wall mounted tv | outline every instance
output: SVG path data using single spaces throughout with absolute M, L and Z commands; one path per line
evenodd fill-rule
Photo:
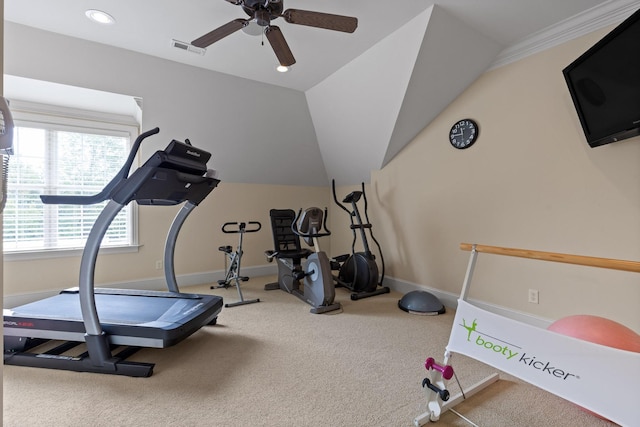
M 563 70 L 564 76 L 589 146 L 595 147 L 640 135 L 640 10 L 638 10 Z

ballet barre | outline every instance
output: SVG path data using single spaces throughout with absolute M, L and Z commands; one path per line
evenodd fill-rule
M 451 398 L 447 390 L 447 381 L 454 376 L 454 370 L 449 363 L 454 353 L 463 354 L 514 376 L 596 413 L 622 426 L 634 425 L 640 417 L 640 409 L 634 389 L 640 382 L 640 353 L 604 346 L 564 335 L 505 317 L 480 308 L 467 301 L 473 274 L 479 253 L 516 257 L 640 273 L 640 262 L 466 243 L 461 243 L 460 249 L 471 252 L 443 363 L 438 363 L 431 357 L 426 359 L 425 366 L 430 376 L 424 379 L 422 385 L 427 395 L 427 411 L 414 419 L 414 426 L 421 426 L 430 421 L 437 421 L 442 413 L 487 387 L 499 379 L 498 373 L 493 374 Z M 596 366 L 608 366 L 606 371 L 607 383 L 617 393 L 602 393 L 602 371 Z

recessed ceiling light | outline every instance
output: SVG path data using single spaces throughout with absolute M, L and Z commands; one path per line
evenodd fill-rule
M 111 24 L 115 23 L 115 19 L 109 14 L 100 10 L 90 9 L 85 12 L 86 16 L 93 21 L 102 24 Z
M 287 72 L 290 69 L 286 66 L 280 65 L 276 67 L 276 69 L 277 71 L 283 73 Z

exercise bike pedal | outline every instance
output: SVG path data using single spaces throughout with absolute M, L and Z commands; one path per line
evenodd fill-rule
M 292 275 L 295 281 L 296 280 L 301 280 L 308 276 L 315 274 L 315 270 L 312 270 L 307 272 L 303 271 L 294 272 Z
M 230 286 L 230 282 L 227 281 L 223 279 L 221 279 L 217 281 L 218 285 L 216 288 L 227 288 Z M 213 286 L 210 288 L 214 288 Z
M 239 276 L 238 279 L 242 281 L 248 281 L 250 278 L 247 276 Z

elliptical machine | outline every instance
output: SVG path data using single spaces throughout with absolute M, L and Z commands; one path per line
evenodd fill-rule
M 331 271 L 331 264 L 325 252 L 321 251 L 319 247 L 318 238 L 328 236 L 332 233 L 326 228 L 326 208 L 323 221 L 323 211 L 315 206 L 304 210 L 300 209 L 296 216 L 292 210 L 271 210 L 271 215 L 274 239 L 276 250 L 265 252 L 268 260 L 278 259 L 278 282 L 265 285 L 265 290 L 281 289 L 296 296 L 313 307 L 309 311 L 315 314 L 319 314 L 341 309 L 340 303 L 334 303 L 335 289 Z M 299 240 L 300 236 L 308 244 L 314 247 L 314 252 L 300 248 Z M 301 258 L 306 258 L 304 270 L 301 264 Z M 290 223 L 289 230 L 283 229 L 283 225 Z M 292 237 L 289 232 L 294 232 Z
M 338 276 L 334 278 L 339 286 L 345 287 L 352 291 L 351 300 L 357 300 L 391 292 L 389 287 L 382 286 L 384 278 L 384 260 L 381 248 L 372 231 L 372 226 L 369 220 L 367 211 L 368 207 L 364 184 L 362 182 L 362 191 L 354 191 L 345 196 L 342 202 L 351 204 L 352 210 L 347 209 L 343 204 L 339 202 L 336 195 L 335 180 L 332 180 L 333 197 L 336 204 L 343 210 L 349 214 L 353 236 L 351 248 L 351 254 L 345 254 L 333 258 L 332 269 L 339 271 Z M 369 235 L 376 245 L 380 256 L 381 269 L 379 273 L 375 255 L 370 250 L 365 230 L 369 230 Z M 356 230 L 359 230 L 364 252 L 355 252 L 357 237 Z M 367 223 L 363 222 L 357 204 L 362 197 L 364 204 L 364 212 Z

